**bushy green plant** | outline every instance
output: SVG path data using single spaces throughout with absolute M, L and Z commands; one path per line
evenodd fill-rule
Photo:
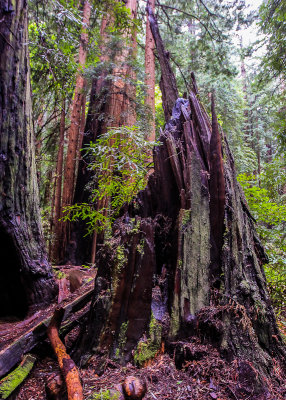
M 251 211 L 257 222 L 257 230 L 262 240 L 269 257 L 269 264 L 265 266 L 265 271 L 271 295 L 278 312 L 285 306 L 286 282 L 286 236 L 285 232 L 286 222 L 286 205 L 271 198 L 271 190 L 264 187 L 259 187 L 258 182 L 258 178 L 253 175 L 239 174 L 238 179 L 242 186 Z M 259 178 L 267 181 L 265 177 L 267 171 Z
M 129 203 L 136 194 L 145 187 L 147 180 L 148 172 L 152 166 L 151 158 L 152 152 L 155 142 L 150 142 L 145 139 L 144 134 L 135 126 L 129 127 L 124 126 L 116 128 L 110 128 L 106 134 L 101 135 L 95 143 L 91 142 L 88 146 L 84 148 L 85 155 L 90 161 L 87 167 L 94 172 L 94 177 L 88 185 L 91 192 L 90 203 L 78 204 L 64 208 L 65 215 L 64 220 L 75 220 L 80 219 L 86 221 L 88 233 L 90 233 L 94 230 L 100 231 L 108 228 L 124 204 Z

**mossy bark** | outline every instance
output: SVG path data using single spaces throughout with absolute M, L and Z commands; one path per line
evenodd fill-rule
M 20 365 L 6 377 L 0 381 L 0 399 L 7 399 L 13 392 L 25 379 L 28 375 L 32 369 L 35 363 L 36 359 L 33 355 L 27 353 L 24 357 Z
M 193 91 L 188 100 L 177 99 L 175 110 L 176 116 L 167 125 L 160 138 L 161 145 L 154 149 L 155 167 L 147 186 L 124 211 L 114 226 L 115 237 L 106 243 L 97 260 L 99 269 L 89 321 L 86 327 L 80 349 L 85 354 L 104 348 L 110 356 L 115 356 L 121 324 L 129 322 L 125 337 L 122 363 L 131 360 L 138 349 L 138 342 L 150 343 L 149 325 L 152 312 L 161 329 L 162 340 L 167 345 L 177 340 L 186 340 L 195 334 L 203 341 L 208 341 L 217 347 L 221 355 L 231 360 L 238 359 L 253 363 L 254 367 L 270 377 L 273 357 L 285 364 L 285 349 L 278 331 L 267 290 L 263 264 L 268 260 L 256 233 L 253 219 L 250 213 L 242 191 L 237 181 L 233 159 L 224 134 L 217 123 L 213 102 L 211 121 Z M 117 245 L 121 247 L 126 256 L 118 270 L 114 256 Z M 138 245 L 143 240 L 145 244 L 143 255 L 139 256 Z M 134 219 L 140 221 L 139 232 L 134 231 Z M 136 302 L 140 295 L 143 301 Z
M 40 220 L 38 189 L 35 160 L 34 139 L 31 116 L 31 103 L 29 69 L 27 18 L 27 2 L 23 0 L 15 2 L 2 0 L 0 4 L 0 94 L 0 223 L 0 233 L 2 253 L 2 259 L 7 261 L 1 266 L 0 287 L 1 314 L 7 314 L 22 315 L 27 311 L 27 307 L 34 304 L 47 303 L 54 297 L 56 289 L 51 267 L 48 262 L 42 232 Z

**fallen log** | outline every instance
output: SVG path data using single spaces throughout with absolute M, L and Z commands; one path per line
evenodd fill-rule
M 51 313 L 43 320 L 37 323 L 19 337 L 15 339 L 12 343 L 7 344 L 0 352 L 0 377 L 2 377 L 10 371 L 15 365 L 21 361 L 22 356 L 30 351 L 46 337 L 46 331 L 52 317 Z M 85 306 L 91 298 L 93 291 L 93 285 L 88 291 L 74 299 L 63 307 L 64 311 L 63 321 L 67 321 L 74 318 L 74 314 Z M 72 320 L 64 326 L 64 334 L 66 334 L 75 326 Z
M 60 308 L 55 310 L 54 314 L 48 327 L 47 334 L 58 360 L 59 366 L 65 380 L 67 389 L 68 400 L 83 400 L 83 391 L 78 371 L 76 366 L 74 362 L 67 353 L 64 345 L 60 339 L 59 334 L 59 330 L 65 311 L 63 308 Z
M 25 379 L 28 375 L 32 369 L 36 360 L 36 357 L 30 354 L 26 354 L 18 367 L 8 375 L 0 381 L 0 399 L 7 399 L 11 394 Z

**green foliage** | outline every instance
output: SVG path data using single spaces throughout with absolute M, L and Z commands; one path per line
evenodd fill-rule
M 131 127 L 124 126 L 117 128 L 110 128 L 106 134 L 101 135 L 95 143 L 92 143 L 84 149 L 86 157 L 91 160 L 88 167 L 94 172 L 94 179 L 88 184 L 92 194 L 90 203 L 78 204 L 64 208 L 65 215 L 64 220 L 74 220 L 81 219 L 87 222 L 88 234 L 95 230 L 100 231 L 108 228 L 124 204 L 129 203 L 136 194 L 145 187 L 147 179 L 148 171 L 152 166 L 150 159 L 153 147 L 156 143 L 145 140 L 144 133 L 140 132 L 136 126 Z M 101 207 L 100 203 L 107 199 L 107 207 Z
M 252 175 L 240 174 L 238 179 L 244 190 L 250 209 L 257 221 L 257 230 L 263 242 L 269 257 L 269 263 L 265 268 L 266 275 L 273 301 L 278 311 L 285 305 L 286 283 L 286 236 L 285 232 L 286 224 L 286 205 L 273 200 L 271 197 L 272 188 L 268 189 L 258 186 L 258 178 Z M 262 186 L 264 181 L 268 185 L 267 169 L 261 177 Z
M 276 106 L 276 122 L 275 127 L 284 151 L 286 147 L 285 98 L 286 94 L 285 89 L 286 67 L 284 56 L 286 49 L 286 25 L 285 21 L 286 7 L 286 0 L 269 0 L 264 2 L 260 8 L 259 16 L 260 20 L 259 22 L 261 30 L 264 34 L 264 37 L 262 41 L 266 49 L 261 61 L 259 79 L 259 83 L 262 87 L 269 82 L 274 82 L 274 87 L 272 95 L 272 100 Z

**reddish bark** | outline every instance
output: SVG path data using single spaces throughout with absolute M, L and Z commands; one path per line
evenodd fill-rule
M 80 39 L 79 56 L 79 63 L 74 96 L 71 115 L 71 124 L 68 133 L 68 146 L 65 166 L 64 181 L 62 199 L 62 208 L 72 204 L 75 186 L 76 166 L 76 160 L 77 156 L 82 113 L 82 99 L 84 95 L 84 77 L 81 75 L 85 65 L 87 53 L 88 35 L 87 31 L 89 24 L 91 8 L 89 1 L 85 0 L 83 8 L 83 17 L 82 30 Z M 68 223 L 63 224 L 62 239 L 62 248 L 64 252 L 68 237 Z
M 148 138 L 151 142 L 155 140 L 155 57 L 154 53 L 155 47 L 155 42 L 151 30 L 149 19 L 147 13 L 146 24 L 146 32 L 145 55 L 145 72 L 146 76 L 145 79 L 145 83 L 147 87 L 146 92 L 145 104 L 150 108 L 150 134 Z M 148 4 L 154 13 L 155 7 L 155 0 L 149 0 Z
M 51 231 L 54 235 L 51 245 L 50 250 L 50 257 L 54 260 L 58 261 L 58 256 L 60 252 L 60 242 L 62 234 L 62 227 L 63 223 L 60 220 L 61 214 L 62 192 L 62 178 L 63 170 L 64 148 L 65 122 L 65 99 L 63 99 L 62 104 L 60 124 L 60 130 L 59 145 L 57 157 L 56 170 L 55 186 L 54 199 L 54 203 L 52 206 L 52 211 L 53 213 L 52 218 L 52 222 Z

